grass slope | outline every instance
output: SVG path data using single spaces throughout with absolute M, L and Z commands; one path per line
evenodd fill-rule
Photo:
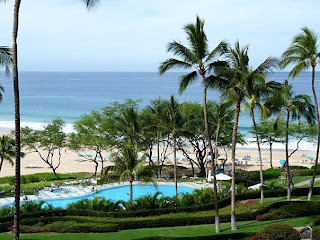
M 181 227 L 141 229 L 133 230 L 128 230 L 111 233 L 95 234 L 96 233 L 84 234 L 22 234 L 21 237 L 22 240 L 103 240 L 101 239 L 116 240 L 120 239 L 123 240 L 130 240 L 145 237 L 157 236 L 180 237 L 205 236 L 214 235 L 214 225 L 197 225 L 195 226 L 189 226 Z M 268 225 L 274 224 L 276 223 L 287 224 L 294 227 L 303 226 L 309 225 L 311 221 L 320 217 L 320 215 L 297 218 L 280 220 L 264 221 L 256 222 L 258 221 L 250 221 L 238 222 L 238 232 L 257 232 L 261 229 Z M 230 230 L 230 223 L 222 223 L 221 226 L 221 234 L 229 234 L 235 232 Z M 13 238 L 12 234 L 2 233 L 0 236 L 0 240 L 8 240 Z

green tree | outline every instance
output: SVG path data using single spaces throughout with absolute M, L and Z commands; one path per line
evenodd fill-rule
M 130 201 L 134 200 L 133 199 L 133 181 L 139 181 L 143 183 L 151 182 L 155 185 L 157 184 L 153 178 L 153 171 L 150 165 L 145 166 L 143 163 L 143 159 L 139 160 L 135 149 L 130 142 L 122 146 L 119 152 L 121 155 L 114 156 L 115 160 L 115 165 L 107 167 L 107 175 L 112 173 L 119 177 L 120 182 L 129 181 L 130 189 Z
M 281 114 L 286 114 L 286 125 L 285 140 L 286 158 L 287 180 L 288 184 L 287 189 L 287 200 L 291 202 L 291 181 L 290 168 L 289 157 L 290 159 L 288 143 L 289 145 L 289 126 L 290 120 L 294 120 L 298 119 L 300 120 L 303 116 L 308 122 L 312 122 L 314 119 L 314 107 L 311 103 L 310 96 L 306 95 L 295 95 L 292 85 L 288 83 L 288 80 L 284 80 L 283 88 L 281 91 L 277 91 L 273 96 L 267 99 L 266 104 L 273 112 L 278 112 L 278 119 L 283 115 Z
M 299 76 L 301 72 L 310 68 L 311 67 L 312 71 L 311 84 L 313 95 L 316 114 L 316 118 L 318 129 L 318 136 L 316 154 L 316 158 L 314 167 L 314 171 L 308 195 L 308 201 L 311 201 L 313 187 L 317 171 L 319 157 L 320 139 L 320 129 L 319 108 L 315 86 L 315 81 L 316 67 L 320 60 L 320 52 L 318 48 L 318 42 L 317 35 L 311 30 L 304 26 L 301 33 L 294 37 L 292 44 L 288 48 L 283 54 L 282 57 L 281 66 L 284 68 L 291 64 L 295 64 L 289 75 L 295 79 Z
M 14 240 L 20 240 L 20 234 L 19 236 L 20 230 L 20 211 L 19 213 L 20 205 L 20 174 L 21 176 L 20 170 L 21 166 L 20 162 L 21 156 L 20 128 L 20 108 L 19 85 L 18 62 L 18 47 L 17 40 L 18 36 L 19 18 L 19 14 L 20 10 L 21 0 L 15 0 L 13 16 L 13 30 L 12 34 L 13 38 L 12 57 L 13 76 L 14 92 L 15 117 L 15 150 L 16 154 L 15 161 L 15 201 L 14 224 Z M 90 9 L 94 8 L 100 0 L 82 0 L 86 5 L 87 8 Z M 0 2 L 6 2 L 9 0 L 0 0 Z
M 39 156 L 52 170 L 57 179 L 60 179 L 56 171 L 61 163 L 61 152 L 66 145 L 66 134 L 62 130 L 65 123 L 60 119 L 55 119 L 42 130 L 34 130 L 28 127 L 21 128 L 22 137 L 21 141 L 23 145 L 31 152 L 36 152 Z
M 257 124 L 257 128 L 258 140 L 259 140 L 261 144 L 268 143 L 269 147 L 270 167 L 273 168 L 273 144 L 276 143 L 284 143 L 285 129 L 285 120 L 281 118 L 279 119 L 264 119 Z M 254 129 L 250 132 L 254 134 L 256 133 L 255 129 Z M 253 129 L 255 127 L 253 125 L 252 127 Z
M 95 163 L 95 171 L 94 175 L 97 176 L 97 173 L 99 164 L 98 159 L 102 160 L 101 161 L 101 175 L 103 174 L 104 162 L 103 151 L 110 150 L 115 139 L 114 135 L 109 131 L 109 127 L 108 120 L 100 112 L 96 111 L 92 111 L 91 114 L 88 114 L 81 116 L 80 120 L 76 121 L 73 126 L 76 132 L 71 133 L 69 139 L 68 147 L 82 155 Z M 84 151 L 86 151 L 89 150 L 96 152 L 93 157 L 87 157 Z
M 173 54 L 182 58 L 182 60 L 171 58 L 161 63 L 159 70 L 160 74 L 163 74 L 167 71 L 174 68 L 187 69 L 193 68 L 195 70 L 179 77 L 179 81 L 180 93 L 182 94 L 185 89 L 192 83 L 198 79 L 198 73 L 201 78 L 203 85 L 203 104 L 204 114 L 205 130 L 204 134 L 208 143 L 209 148 L 212 159 L 214 159 L 213 152 L 213 148 L 211 143 L 207 109 L 207 79 L 206 74 L 211 71 L 225 63 L 222 61 L 217 60 L 228 46 L 223 40 L 214 50 L 209 51 L 208 46 L 208 40 L 204 28 L 204 21 L 197 16 L 195 24 L 188 24 L 183 28 L 187 36 L 188 43 L 190 47 L 190 49 L 179 42 L 175 41 L 168 44 L 167 52 L 173 52 Z M 214 160 L 212 160 L 212 167 L 214 179 L 214 188 L 215 210 L 215 220 L 216 232 L 220 232 L 219 215 L 218 206 L 217 204 L 218 200 L 215 173 L 216 173 Z
M 275 67 L 277 62 L 275 58 L 269 57 L 254 70 L 249 67 L 249 58 L 248 54 L 249 46 L 241 47 L 238 41 L 235 44 L 234 48 L 229 47 L 226 56 L 228 67 L 216 69 L 218 72 L 219 78 L 212 78 L 211 87 L 217 87 L 221 89 L 228 100 L 236 102 L 236 107 L 232 141 L 232 176 L 231 209 L 231 226 L 232 230 L 237 230 L 235 210 L 235 155 L 237 139 L 238 126 L 241 104 L 251 97 L 248 94 L 251 88 L 255 83 L 269 72 Z
M 11 48 L 4 46 L 0 46 L 0 66 L 4 67 L 5 69 L 6 74 L 8 75 L 10 71 L 10 67 L 12 64 L 12 52 Z
M 177 159 L 176 155 L 177 147 L 176 143 L 179 132 L 184 122 L 183 123 L 183 118 L 181 112 L 181 106 L 172 95 L 170 99 L 170 100 L 165 102 L 165 104 L 166 120 L 168 129 L 170 129 L 171 137 L 171 138 L 173 142 L 174 164 L 174 175 L 175 189 L 175 193 L 176 197 L 178 196 L 177 177 Z
M 12 166 L 14 165 L 13 158 L 14 160 L 15 154 L 15 148 L 14 150 L 15 143 L 14 139 L 11 138 L 10 135 L 2 135 L 0 139 L 0 173 L 4 162 L 5 161 L 9 162 Z

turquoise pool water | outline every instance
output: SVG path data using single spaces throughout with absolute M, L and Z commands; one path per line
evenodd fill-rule
M 101 190 L 97 193 L 92 194 L 80 197 L 63 199 L 57 199 L 45 200 L 50 204 L 51 204 L 55 207 L 65 208 L 68 204 L 73 203 L 85 198 L 89 199 L 93 199 L 95 197 L 103 197 L 109 199 L 113 201 L 122 200 L 128 201 L 130 198 L 129 194 L 130 190 L 128 185 L 126 186 L 122 186 Z M 162 195 L 171 197 L 175 195 L 175 186 L 170 186 L 158 185 L 158 189 L 152 185 L 133 185 L 133 198 L 136 199 L 143 196 L 148 195 L 153 195 L 157 190 L 160 191 Z M 193 193 L 194 189 L 186 187 L 178 187 L 178 193 Z
M 115 187 L 107 189 L 99 190 L 99 192 L 79 197 L 60 199 L 52 199 L 44 200 L 48 203 L 51 204 L 55 207 L 65 208 L 68 204 L 76 202 L 82 199 L 92 199 L 97 196 L 112 200 L 113 201 L 122 200 L 127 201 L 130 199 L 129 192 L 130 192 L 129 185 L 123 186 Z M 161 192 L 162 195 L 172 197 L 175 195 L 175 187 L 173 186 L 158 185 L 158 187 L 151 185 L 133 185 L 133 198 L 136 199 L 148 195 L 152 195 L 157 191 Z M 178 187 L 178 193 L 193 193 L 194 189 L 186 187 Z M 12 206 L 12 204 L 6 204 L 5 206 Z

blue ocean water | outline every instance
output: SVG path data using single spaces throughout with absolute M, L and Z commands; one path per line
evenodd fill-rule
M 173 73 L 168 73 L 162 76 L 155 72 L 20 72 L 20 85 L 21 117 L 22 125 L 26 125 L 37 127 L 42 124 L 50 122 L 54 118 L 60 117 L 71 127 L 72 123 L 78 119 L 83 114 L 88 113 L 93 110 L 98 110 L 109 105 L 114 101 L 123 102 L 127 99 L 141 100 L 141 107 L 146 106 L 152 100 L 160 97 L 167 100 L 172 94 L 180 101 L 189 101 L 202 102 L 202 90 L 200 81 L 192 85 L 181 95 L 178 94 L 178 78 L 182 73 L 177 72 Z M 8 129 L 13 129 L 14 123 L 14 115 L 13 86 L 11 78 L 6 78 L 2 73 L 0 76 L 0 83 L 4 86 L 5 90 L 0 108 L 0 131 Z M 297 80 L 292 81 L 296 93 L 311 94 L 311 74 L 308 72 L 301 74 Z M 239 126 L 244 131 L 252 125 L 247 113 L 241 114 Z M 281 82 L 287 78 L 288 72 L 277 72 L 268 76 L 269 79 Z M 208 91 L 208 100 L 219 100 L 219 93 L 215 91 Z M 320 82 L 318 77 L 316 81 L 317 91 L 320 95 Z

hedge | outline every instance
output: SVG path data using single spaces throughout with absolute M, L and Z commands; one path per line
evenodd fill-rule
M 71 216 L 52 216 L 48 217 L 44 217 L 23 219 L 21 221 L 24 231 L 31 232 L 39 231 L 38 225 L 44 226 L 40 231 L 57 232 L 80 232 L 85 224 L 87 227 L 86 232 L 107 232 L 130 229 L 144 228 L 168 227 L 207 224 L 213 224 L 215 220 L 213 216 L 182 218 L 160 218 L 152 219 L 130 220 L 124 220 L 112 223 L 105 223 L 100 221 L 94 222 L 94 218 L 90 223 L 87 219 Z M 255 220 L 258 215 L 266 213 L 271 209 L 280 207 L 286 204 L 286 202 L 277 202 L 264 207 L 254 212 L 238 214 L 236 219 L 239 221 L 244 221 Z M 8 227 L 13 225 L 12 219 L 10 222 L 0 224 L 0 232 L 8 231 Z M 230 214 L 220 215 L 220 222 L 230 222 Z M 101 228 L 97 228 L 97 226 L 101 226 Z
M 225 234 L 217 235 L 205 236 L 187 237 L 160 237 L 162 236 L 154 237 L 147 237 L 135 239 L 136 240 L 238 240 L 251 237 L 255 234 L 253 233 L 232 233 L 230 234 Z

